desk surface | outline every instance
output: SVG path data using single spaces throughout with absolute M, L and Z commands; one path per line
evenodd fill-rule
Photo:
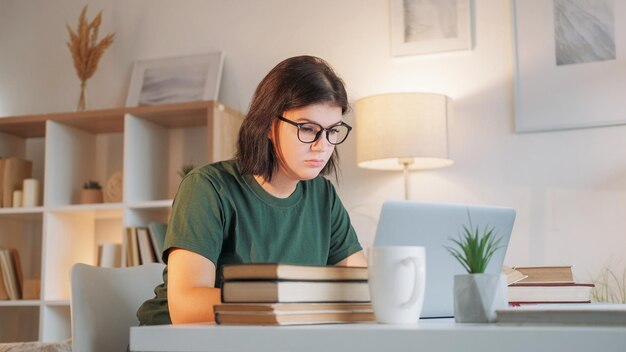
M 436 350 L 441 351 L 518 351 L 522 352 L 539 351 L 597 351 L 626 351 L 626 327 L 522 326 L 487 324 L 457 324 L 451 319 L 422 320 L 416 325 L 348 324 L 266 327 L 258 326 L 218 326 L 210 324 L 199 324 L 132 327 L 130 333 L 130 351 L 204 351 L 313 352 L 326 351 L 391 352 Z

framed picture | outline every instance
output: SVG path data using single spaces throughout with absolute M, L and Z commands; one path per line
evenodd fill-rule
M 391 51 L 393 56 L 426 54 L 459 50 L 470 50 L 472 46 L 472 27 L 471 23 L 472 9 L 472 0 L 391 0 Z
M 546 131 L 626 124 L 626 79 L 626 51 L 626 39 L 624 23 L 626 23 L 626 7 L 620 0 L 512 0 L 515 49 L 515 127 L 517 132 Z
M 223 51 L 204 54 L 157 59 L 141 60 L 135 62 L 126 103 L 127 107 L 151 105 L 206 100 L 217 100 L 221 78 L 224 58 Z

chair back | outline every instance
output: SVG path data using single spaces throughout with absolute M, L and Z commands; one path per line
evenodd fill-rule
M 78 263 L 71 268 L 71 314 L 72 348 L 73 352 L 126 351 L 129 343 L 129 327 L 138 325 L 136 311 L 144 301 L 154 296 L 154 289 L 162 280 L 162 272 L 166 265 L 156 263 L 124 268 L 107 268 Z

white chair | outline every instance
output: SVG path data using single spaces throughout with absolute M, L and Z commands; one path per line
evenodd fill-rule
M 154 296 L 153 290 L 162 280 L 162 272 L 165 265 L 156 263 L 126 268 L 105 268 L 80 263 L 73 265 L 71 271 L 71 314 L 72 348 L 74 352 L 126 351 L 129 343 L 129 328 L 138 324 L 135 312 L 144 301 Z

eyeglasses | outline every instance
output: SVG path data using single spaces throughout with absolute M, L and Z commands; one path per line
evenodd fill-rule
M 347 138 L 352 128 L 352 127 L 342 121 L 328 128 L 325 128 L 318 124 L 313 122 L 299 123 L 292 121 L 281 116 L 277 116 L 278 119 L 297 127 L 297 135 L 299 140 L 304 143 L 314 143 L 319 139 L 324 131 L 326 132 L 326 138 L 330 144 L 335 145 L 343 143 Z

